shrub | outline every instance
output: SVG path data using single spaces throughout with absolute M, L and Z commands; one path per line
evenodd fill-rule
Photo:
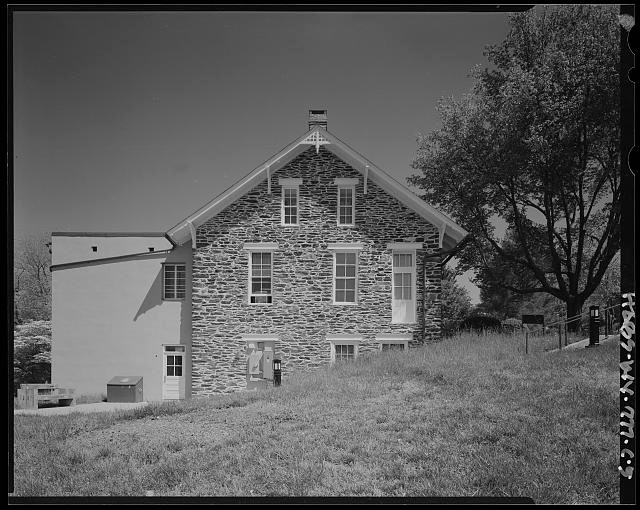
M 476 315 L 465 318 L 460 324 L 459 328 L 462 330 L 484 331 L 488 330 L 498 332 L 502 332 L 502 323 L 498 318 L 490 316 L 479 315 Z
M 15 397 L 17 390 L 22 383 L 44 383 L 50 381 L 51 377 L 51 321 L 33 321 L 16 326 L 14 332 L 14 368 L 13 391 Z

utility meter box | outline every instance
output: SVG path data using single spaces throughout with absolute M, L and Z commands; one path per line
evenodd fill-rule
M 143 376 L 115 376 L 107 383 L 107 402 L 143 402 Z

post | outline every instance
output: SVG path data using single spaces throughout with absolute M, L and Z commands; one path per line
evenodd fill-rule
M 567 347 L 568 343 L 567 328 L 567 324 L 568 323 L 564 322 L 564 331 L 565 347 Z
M 559 350 L 563 349 L 562 348 L 562 331 L 561 324 L 558 324 L 558 332 Z
M 528 331 L 529 330 L 525 329 L 525 354 L 528 354 Z
M 595 347 L 599 345 L 599 328 L 600 324 L 599 309 L 599 305 L 592 305 L 589 309 L 589 345 L 586 347 Z

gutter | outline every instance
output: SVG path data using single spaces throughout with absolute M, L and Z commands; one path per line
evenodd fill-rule
M 56 270 L 85 265 L 94 265 L 100 263 L 108 262 L 130 258 L 137 258 L 144 255 L 151 256 L 171 252 L 175 248 L 176 244 L 172 242 L 173 246 L 172 248 L 150 252 L 150 251 L 117 256 L 95 259 L 74 262 L 51 265 L 49 268 L 50 272 Z

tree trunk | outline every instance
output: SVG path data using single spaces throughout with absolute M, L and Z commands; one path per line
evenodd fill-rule
M 574 297 L 569 297 L 566 301 L 567 319 L 574 317 L 576 319 L 571 320 L 567 323 L 567 327 L 568 331 L 574 333 L 578 332 L 581 323 L 581 319 L 580 315 L 582 310 L 582 304 L 584 304 Z

